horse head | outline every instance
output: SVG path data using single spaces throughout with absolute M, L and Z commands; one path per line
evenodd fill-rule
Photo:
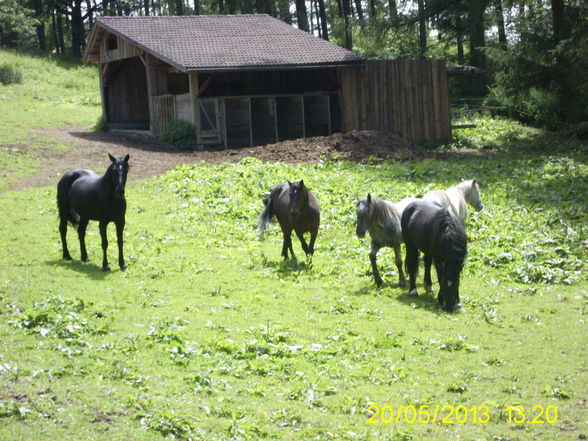
M 460 273 L 461 271 L 446 266 L 441 269 L 442 274 L 439 274 L 440 267 L 437 267 L 441 296 L 444 300 L 444 307 L 448 310 L 452 310 L 460 307 L 459 302 L 459 295 Z
M 290 216 L 297 221 L 304 206 L 308 204 L 309 197 L 308 196 L 308 191 L 304 184 L 302 179 L 298 182 L 293 182 L 288 181 L 289 187 L 289 200 L 288 209 Z
M 356 235 L 360 238 L 366 237 L 365 236 L 370 224 L 370 208 L 372 200 L 371 196 L 368 192 L 367 198 L 360 198 L 358 195 L 356 206 L 357 220 Z
M 125 188 L 129 166 L 128 162 L 131 156 L 128 153 L 125 157 L 116 158 L 109 154 L 109 157 L 112 163 L 109 169 L 110 173 L 110 185 L 114 190 L 114 194 L 115 198 L 120 199 L 124 199 L 125 192 Z
M 475 179 L 471 181 L 471 185 L 468 192 L 467 197 L 467 202 L 477 211 L 481 211 L 484 207 L 482 202 L 480 193 L 479 186 Z

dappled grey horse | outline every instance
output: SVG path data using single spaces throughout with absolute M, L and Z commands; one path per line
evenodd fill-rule
M 383 283 L 378 269 L 376 260 L 378 251 L 383 247 L 390 247 L 394 249 L 395 257 L 395 261 L 399 274 L 399 285 L 404 286 L 406 282 L 403 270 L 401 251 L 402 235 L 401 231 L 400 218 L 405 206 L 414 200 L 414 198 L 406 198 L 397 204 L 371 196 L 369 193 L 366 198 L 357 198 L 356 210 L 357 214 L 357 222 L 356 233 L 359 238 L 363 238 L 369 232 L 371 240 L 370 260 L 375 283 L 379 288 Z

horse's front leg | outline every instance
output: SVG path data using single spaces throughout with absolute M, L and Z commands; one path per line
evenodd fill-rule
M 372 268 L 372 271 L 377 288 L 378 287 L 382 287 L 383 281 L 380 275 L 377 265 L 377 254 L 381 246 L 378 244 L 372 241 L 369 256 Z
M 303 232 L 299 230 L 295 230 L 296 234 L 299 239 L 303 250 L 307 256 L 310 254 L 309 247 L 304 237 L 304 233 Z
M 66 237 L 67 235 L 67 219 L 61 219 L 60 222 L 59 229 L 61 237 L 62 247 L 62 258 L 66 260 L 72 260 L 72 258 L 69 252 L 67 245 Z
M 427 293 L 431 293 L 433 291 L 431 275 L 432 258 L 428 255 L 424 255 L 424 286 L 425 290 Z
M 437 299 L 438 303 L 442 308 L 446 308 L 448 299 L 447 298 L 444 287 L 445 285 L 444 281 L 445 277 L 444 267 L 440 263 L 435 261 L 434 263 L 437 274 L 438 281 L 439 285 L 439 291 Z
M 89 259 L 87 253 L 85 242 L 85 238 L 86 230 L 89 220 L 87 219 L 81 218 L 77 229 L 78 233 L 79 241 L 80 245 L 81 257 L 82 262 L 89 262 Z
M 100 221 L 99 226 L 100 233 L 101 237 L 101 242 L 103 253 L 103 257 L 102 270 L 106 272 L 111 270 L 110 269 L 107 258 L 108 239 L 107 238 L 107 229 L 108 221 Z
M 115 223 L 116 227 L 117 238 L 118 250 L 118 260 L 120 269 L 124 272 L 127 268 L 127 264 L 126 266 L 123 253 L 123 232 L 125 224 L 125 220 L 123 219 Z
M 314 247 L 315 241 L 317 237 L 318 233 L 318 226 L 317 228 L 310 231 L 311 236 L 308 250 L 309 249 L 308 253 L 311 255 L 313 255 L 314 251 Z
M 419 252 L 417 248 L 406 243 L 406 269 L 409 275 L 409 296 L 417 296 L 418 292 L 416 286 L 416 281 L 418 270 Z
M 291 238 L 291 234 L 292 230 L 290 229 L 284 228 L 282 229 L 283 235 L 283 239 L 282 252 L 281 254 L 285 259 L 288 258 L 288 250 L 290 250 L 292 257 L 295 257 L 293 252 Z
M 401 252 L 401 248 L 400 244 L 399 244 L 394 247 L 395 259 L 395 263 L 397 267 L 399 274 L 399 286 L 405 286 L 406 284 L 406 278 L 403 269 L 403 264 Z

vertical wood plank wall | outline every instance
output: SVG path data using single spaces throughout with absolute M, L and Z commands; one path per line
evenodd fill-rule
M 152 115 L 151 126 L 152 135 L 158 135 L 162 134 L 166 126 L 175 118 L 176 111 L 174 95 L 168 94 L 161 94 L 163 95 L 151 96 L 151 111 Z
M 389 130 L 399 133 L 402 137 L 413 141 L 443 139 L 451 138 L 451 122 L 448 87 L 445 64 L 442 60 L 423 59 L 419 60 L 370 60 L 365 67 L 344 68 L 338 72 L 342 88 L 341 94 L 344 124 L 344 130 Z

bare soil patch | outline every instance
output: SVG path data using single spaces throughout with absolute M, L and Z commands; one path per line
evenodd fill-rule
M 51 149 L 31 149 L 30 151 L 44 160 L 43 165 L 33 174 L 25 178 L 6 191 L 11 191 L 40 186 L 56 184 L 60 176 L 73 168 L 90 168 L 101 174 L 109 164 L 108 153 L 118 157 L 129 153 L 131 157 L 132 172 L 128 175 L 130 181 L 162 174 L 179 165 L 186 163 L 194 163 L 202 161 L 213 164 L 228 162 L 237 162 L 246 157 L 254 157 L 266 162 L 284 161 L 289 163 L 312 162 L 337 158 L 360 162 L 370 158 L 408 160 L 434 156 L 432 152 L 400 138 L 392 132 L 364 131 L 354 131 L 343 134 L 339 133 L 328 136 L 285 141 L 263 146 L 234 149 L 195 151 L 186 151 L 144 135 L 119 132 L 94 132 L 86 127 L 72 126 L 39 131 L 39 135 L 50 138 L 60 144 L 72 147 L 72 151 L 62 152 Z

